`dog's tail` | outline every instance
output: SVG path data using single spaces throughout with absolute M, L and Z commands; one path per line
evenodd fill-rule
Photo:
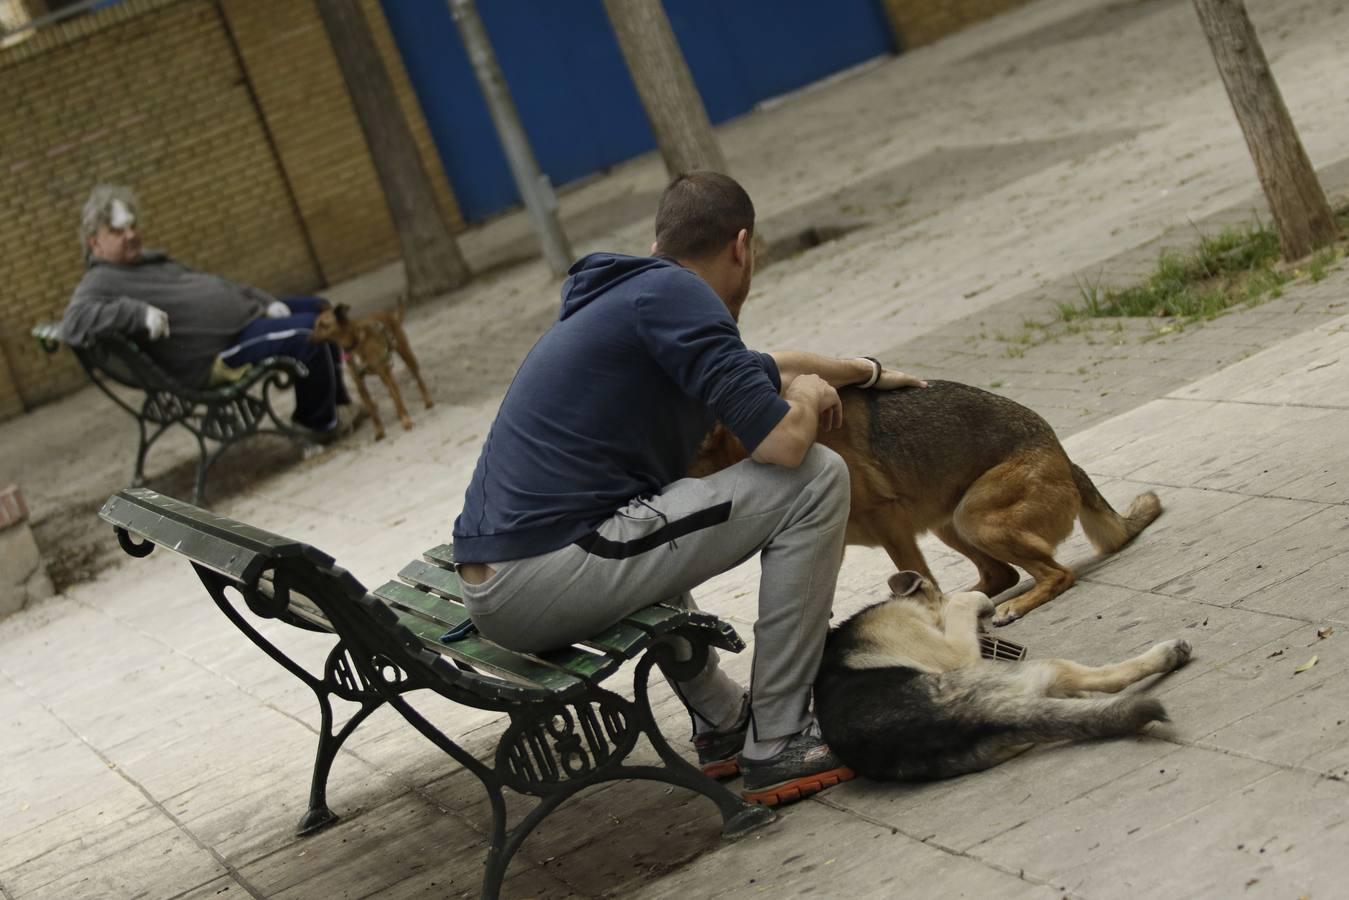
M 1096 549 L 1103 554 L 1114 553 L 1130 542 L 1162 513 L 1161 501 L 1154 492 L 1148 491 L 1137 496 L 1124 516 L 1119 515 L 1100 493 L 1085 471 L 1076 464 L 1071 464 L 1073 479 L 1081 500 L 1080 518 L 1086 535 Z

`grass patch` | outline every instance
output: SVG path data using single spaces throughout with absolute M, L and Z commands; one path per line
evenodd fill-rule
M 1190 252 L 1166 251 L 1159 258 L 1156 270 L 1142 283 L 1119 291 L 1105 287 L 1100 279 L 1077 279 L 1078 303 L 1059 303 L 1058 314 L 1065 323 L 1084 318 L 1131 317 L 1173 317 L 1189 319 L 1212 318 L 1240 302 L 1254 304 L 1277 293 L 1292 276 L 1279 266 L 1281 255 L 1277 233 L 1258 224 L 1242 228 L 1229 228 L 1214 236 L 1202 236 L 1198 246 Z M 1338 257 L 1332 247 L 1327 257 L 1319 253 L 1308 266 L 1313 278 L 1324 277 L 1326 268 Z

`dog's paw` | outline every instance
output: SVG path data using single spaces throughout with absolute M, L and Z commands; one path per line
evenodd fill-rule
M 1168 670 L 1178 669 L 1189 661 L 1192 655 L 1192 646 L 1186 639 L 1176 639 L 1159 645 L 1168 656 Z
M 1015 610 L 1009 602 L 996 608 L 991 623 L 996 627 L 1000 627 L 1008 625 L 1016 621 L 1021 618 L 1021 613 Z

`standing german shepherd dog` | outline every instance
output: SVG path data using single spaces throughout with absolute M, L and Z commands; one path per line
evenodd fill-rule
M 1184 639 L 1160 643 L 1135 658 L 1113 665 L 1093 667 L 1062 659 L 1015 662 L 980 659 L 979 619 L 994 612 L 986 595 L 974 592 L 942 595 L 933 583 L 915 572 L 900 572 L 890 578 L 891 598 L 868 607 L 830 631 L 814 689 L 816 712 L 827 745 L 857 774 L 884 781 L 947 778 L 992 767 L 1040 742 L 1126 735 L 1168 717 L 1158 699 L 1132 695 L 1109 699 L 1080 699 L 1085 692 L 1117 692 L 1149 675 L 1172 671 L 1190 659 L 1191 647 Z
M 992 597 L 1019 583 L 1015 565 L 1027 571 L 1035 581 L 1034 588 L 999 605 L 994 625 L 1009 624 L 1073 586 L 1075 574 L 1054 559 L 1054 553 L 1080 516 L 1086 535 L 1100 553 L 1113 553 L 1129 542 L 1161 513 L 1161 503 L 1152 491 L 1137 496 L 1123 517 L 1102 497 L 1084 470 L 1071 462 L 1048 423 L 1035 412 L 1011 400 L 964 384 L 933 380 L 928 387 L 885 391 L 840 389 L 844 410 L 843 428 L 821 433 L 819 441 L 839 453 L 849 466 L 852 490 L 847 543 L 884 547 L 899 571 L 915 571 L 934 581 L 916 541 L 927 530 L 975 563 L 980 578 L 972 589 Z M 745 458 L 744 448 L 720 425 L 707 440 L 690 474 L 704 476 Z

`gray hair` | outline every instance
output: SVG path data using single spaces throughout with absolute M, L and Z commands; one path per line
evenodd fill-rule
M 88 240 L 97 233 L 100 227 L 111 224 L 111 209 L 114 201 L 121 201 L 133 215 L 139 217 L 139 203 L 134 191 L 124 186 L 108 184 L 98 184 L 92 190 L 82 209 L 79 228 L 79 240 L 86 263 L 89 258 Z

